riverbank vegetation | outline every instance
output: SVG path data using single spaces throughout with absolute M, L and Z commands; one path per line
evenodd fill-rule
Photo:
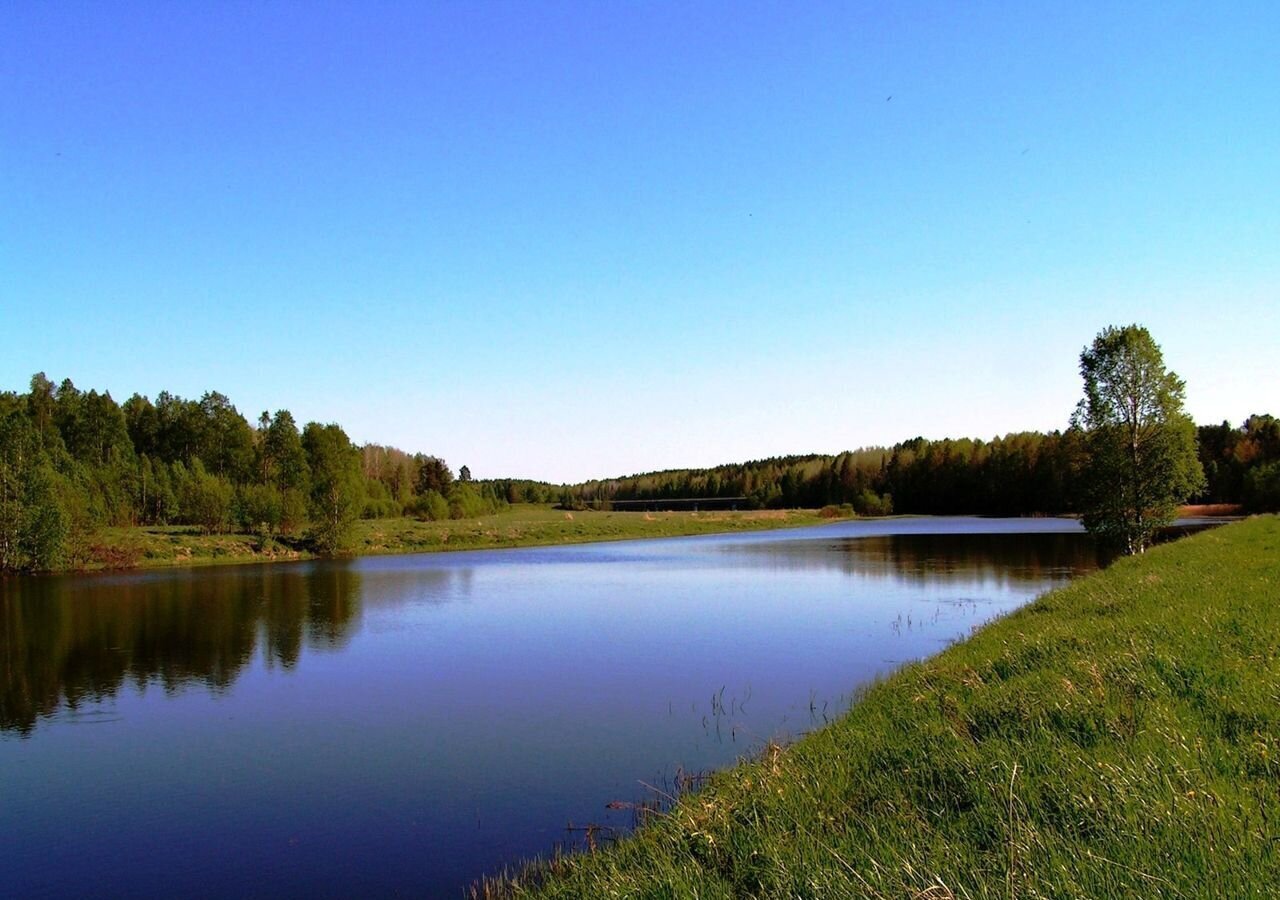
M 558 502 L 568 510 L 609 510 L 615 502 L 715 498 L 736 510 L 827 509 L 835 515 L 944 514 L 1029 515 L 1075 513 L 1083 438 L 1079 431 L 1011 434 L 991 441 L 914 439 L 886 448 L 868 448 L 835 455 L 792 456 L 698 470 L 668 471 L 568 486 L 522 479 L 473 479 L 466 465 L 455 472 L 439 457 L 376 444 L 354 445 L 338 424 L 310 423 L 300 428 L 287 409 L 263 414 L 252 425 L 223 394 L 211 391 L 192 401 L 162 391 L 154 400 L 136 393 L 119 405 L 108 392 L 82 391 L 67 379 L 57 386 L 41 372 L 32 378 L 27 393 L 0 393 L 0 572 L 92 568 L 127 563 L 131 552 L 119 529 L 196 529 L 207 539 L 188 546 L 193 560 L 233 539 L 240 546 L 224 558 L 275 558 L 362 550 L 361 523 L 409 518 L 421 524 L 454 522 L 494 516 L 513 504 Z M 1280 419 L 1256 415 L 1239 427 L 1224 424 L 1199 428 L 1200 455 L 1207 486 L 1195 500 L 1205 503 L 1243 503 L 1253 511 L 1280 509 Z M 134 543 L 159 552 L 152 538 L 139 532 Z M 410 535 L 408 525 L 383 530 Z
M 423 520 L 407 517 L 360 520 L 352 525 L 346 541 L 347 552 L 357 555 L 373 555 L 554 545 L 629 539 L 672 537 L 791 527 L 821 523 L 828 520 L 814 511 L 776 510 L 634 514 L 594 511 L 567 512 L 547 504 L 515 504 L 480 518 Z M 319 554 L 306 538 L 279 537 L 266 543 L 257 534 L 241 532 L 207 533 L 195 526 L 170 525 L 109 527 L 96 531 L 80 568 L 88 570 L 231 564 L 311 559 Z
M 712 776 L 702 789 L 649 816 L 636 834 L 604 849 L 536 865 L 513 880 L 497 879 L 475 887 L 478 896 L 517 898 L 644 897 L 748 897 L 989 898 L 1061 896 L 1226 897 L 1269 896 L 1280 879 L 1275 803 L 1280 760 L 1280 518 L 1268 516 L 1214 529 L 1133 557 L 1048 595 L 923 663 L 912 665 L 867 691 L 845 716 L 787 749 L 768 744 L 757 758 Z
M 349 549 L 354 524 L 361 519 L 409 515 L 428 520 L 471 518 L 503 509 L 507 503 L 491 486 L 456 477 L 441 459 L 376 445 L 354 446 L 339 424 L 309 423 L 301 430 L 287 409 L 261 415 L 252 427 L 225 395 L 210 391 L 194 401 L 162 392 L 155 400 L 136 394 L 120 405 L 107 392 L 81 391 L 68 379 L 56 387 L 42 372 L 32 378 L 28 394 L 0 393 L 0 571 L 92 567 L 106 528 L 188 526 L 209 535 L 252 534 L 260 552 L 273 552 L 278 541 L 295 550 L 328 554 Z

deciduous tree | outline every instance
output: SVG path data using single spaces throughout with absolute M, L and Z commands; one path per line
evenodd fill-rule
M 56 476 L 40 443 L 39 434 L 22 412 L 14 411 L 0 417 L 0 572 L 49 569 L 56 565 L 63 552 L 68 524 L 55 492 Z
M 1166 370 L 1160 348 L 1145 328 L 1134 325 L 1106 328 L 1080 356 L 1080 369 L 1084 382 L 1084 394 L 1072 422 L 1085 432 L 1085 458 L 1082 473 L 1080 507 L 1086 529 L 1126 553 L 1140 553 L 1148 546 L 1156 531 L 1174 519 L 1178 506 L 1199 489 L 1205 480 L 1197 454 L 1195 426 L 1183 410 L 1185 386 L 1175 373 Z
M 303 430 L 302 443 L 307 456 L 311 478 L 310 511 L 313 542 L 320 553 L 333 553 L 345 548 L 351 526 L 359 517 L 364 502 L 364 481 L 360 454 L 341 427 L 335 424 L 323 425 L 312 422 Z

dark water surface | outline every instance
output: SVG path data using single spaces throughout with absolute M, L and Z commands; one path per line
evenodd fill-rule
M 796 736 L 846 709 L 856 687 L 908 660 L 919 658 L 1096 565 L 1093 546 L 1073 521 L 934 518 L 852 522 L 790 531 L 559 547 L 141 573 L 0 580 L 0 894 L 7 896 L 459 896 L 471 879 L 566 840 L 566 822 L 628 825 L 631 813 L 605 809 L 609 800 L 635 801 L 676 773 L 725 766 L 771 737 Z

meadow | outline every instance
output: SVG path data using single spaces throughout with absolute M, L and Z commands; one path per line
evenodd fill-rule
M 912 665 L 868 689 L 845 716 L 787 748 L 771 745 L 681 797 L 654 796 L 642 805 L 637 833 L 591 852 L 565 855 L 474 886 L 477 897 L 832 898 L 1187 897 L 1274 897 L 1280 871 L 1280 517 L 1268 516 L 1218 528 L 1162 546 L 1054 591 L 924 662 Z
M 515 504 L 501 512 L 470 519 L 421 520 L 409 518 L 359 520 L 353 527 L 347 552 L 353 556 L 564 544 L 598 541 L 685 536 L 810 525 L 828 520 L 809 510 L 773 510 L 697 512 L 654 512 L 564 511 L 547 504 Z M 87 552 L 76 567 L 84 570 L 245 563 L 308 559 L 313 556 L 304 542 L 284 539 L 265 540 L 249 533 L 207 534 L 194 526 L 144 526 L 104 528 L 87 540 Z

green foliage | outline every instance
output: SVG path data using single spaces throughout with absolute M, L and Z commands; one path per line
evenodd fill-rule
M 70 531 L 69 518 L 59 502 L 56 488 L 57 476 L 47 461 L 40 461 L 28 474 L 25 489 L 25 513 L 19 537 L 19 547 L 25 558 L 26 568 L 39 571 L 51 570 L 59 566 L 63 560 Z
M 415 492 L 421 494 L 433 491 L 446 495 L 453 480 L 453 475 L 444 461 L 436 457 L 419 454 L 413 458 L 416 467 L 415 480 Z
M 31 378 L 29 394 L 0 394 L 0 416 L 14 415 L 29 424 L 37 449 L 50 466 L 48 478 L 32 480 L 32 489 L 49 493 L 60 510 L 64 534 L 62 560 L 73 566 L 92 565 L 96 531 L 103 528 L 141 525 L 194 524 L 211 534 L 242 527 L 260 536 L 300 534 L 310 523 L 317 547 L 330 553 L 344 545 L 350 523 L 359 514 L 381 518 L 399 516 L 414 496 L 415 484 L 436 485 L 438 496 L 417 505 L 445 519 L 452 474 L 443 460 L 374 444 L 355 449 L 336 426 L 312 426 L 312 444 L 306 448 L 295 420 L 286 409 L 260 416 L 257 429 L 251 427 L 224 394 L 209 390 L 196 402 L 161 391 L 154 401 L 136 393 L 119 407 L 108 393 L 82 392 L 68 379 L 57 386 L 41 372 Z M 464 496 L 466 511 L 497 509 L 506 502 L 495 500 L 489 487 L 479 486 L 480 503 Z M 316 460 L 324 468 L 313 485 L 312 466 Z M 44 518 L 42 529 L 51 530 L 54 519 Z
M 40 434 L 21 411 L 12 411 L 0 417 L 0 571 L 36 571 L 54 568 L 63 556 L 67 534 L 67 521 L 56 491 L 56 475 L 41 444 Z
M 476 480 L 460 469 L 458 487 L 444 460 L 371 443 L 357 449 L 359 477 L 326 477 L 327 485 L 343 484 L 339 502 L 313 531 L 326 547 L 347 541 L 343 524 L 353 503 L 355 515 L 387 520 L 403 514 L 426 520 L 494 515 L 513 503 L 547 504 L 559 501 L 564 510 L 609 510 L 617 501 L 718 500 L 700 509 L 818 508 L 851 506 L 858 515 L 975 513 L 1001 515 L 1072 512 L 1079 510 L 1077 474 L 1083 453 L 1084 434 L 1076 428 L 1065 432 L 1012 434 L 990 440 L 916 438 L 893 445 L 831 455 L 787 456 L 698 470 L 670 470 L 567 486 L 525 479 Z M 293 416 L 286 409 L 261 416 L 253 429 L 225 396 L 213 390 L 192 401 L 162 391 L 153 401 L 136 393 L 118 407 L 107 392 L 80 392 L 69 379 L 57 386 L 41 372 L 32 377 L 28 394 L 0 393 L 0 417 L 16 413 L 28 421 L 51 468 L 51 489 L 65 524 L 62 564 L 91 565 L 96 532 L 106 527 L 187 523 L 220 532 L 234 526 L 260 531 L 263 520 L 283 535 L 301 535 L 322 505 L 313 487 L 308 452 Z M 1226 424 L 1200 428 L 1201 449 L 1209 479 L 1200 502 L 1240 502 L 1249 488 L 1251 509 L 1274 508 L 1271 469 L 1251 474 L 1280 459 L 1280 422 L 1269 416 L 1252 416 L 1238 429 Z M 251 485 L 275 488 L 279 498 L 279 525 L 274 527 L 274 495 L 245 491 Z
M 269 420 L 266 412 L 261 415 L 265 427 L 260 427 L 258 435 L 258 467 L 261 483 L 273 485 L 283 492 L 294 488 L 305 492 L 309 490 L 310 470 L 299 432 L 292 414 L 286 410 L 279 410 Z
M 413 457 L 397 448 L 374 444 L 366 444 L 361 449 L 364 473 L 369 487 L 369 493 L 380 498 L 386 497 L 402 505 L 410 500 L 413 495 L 417 466 Z
M 236 509 L 238 524 L 245 531 L 266 538 L 272 537 L 280 531 L 283 515 L 284 497 L 280 489 L 271 484 L 263 485 L 251 484 L 242 486 L 237 490 Z
M 380 480 L 366 478 L 364 485 L 365 500 L 361 514 L 361 518 L 369 519 L 390 518 L 400 516 L 403 510 L 403 505 L 391 497 L 387 484 Z
M 448 497 L 449 517 L 455 519 L 475 518 L 479 516 L 493 511 L 492 505 L 485 502 L 478 491 L 470 484 L 459 482 L 453 486 Z
M 559 502 L 559 507 L 566 510 L 581 510 L 586 509 L 586 503 L 582 498 L 582 493 L 566 486 L 561 491 Z
M 63 555 L 63 561 L 72 568 L 79 568 L 88 564 L 91 558 L 91 548 L 95 534 L 104 523 L 102 511 L 91 490 L 84 468 L 65 456 L 59 462 L 60 468 L 55 485 L 58 505 L 62 511 L 66 527 Z
M 331 554 L 346 549 L 352 524 L 358 519 L 364 504 L 364 482 L 359 451 L 352 446 L 345 432 L 336 424 L 323 425 L 310 422 L 303 431 L 302 441 L 311 475 L 310 505 L 311 537 L 317 551 L 323 554 Z
M 200 458 L 210 472 L 237 482 L 244 481 L 251 477 L 254 458 L 254 442 L 252 430 L 227 397 L 217 392 L 208 392 L 201 399 L 199 405 L 201 417 L 201 447 Z
M 144 454 L 138 458 L 137 473 L 133 480 L 134 488 L 134 509 L 139 520 L 147 524 L 166 524 L 179 518 L 179 505 L 171 468 L 162 462 L 151 459 Z
M 449 504 L 443 495 L 436 491 L 431 490 L 415 497 L 405 508 L 405 513 L 424 521 L 439 521 L 449 518 L 450 510 Z
M 55 423 L 55 387 L 42 371 L 33 376 L 30 381 L 30 389 L 26 403 L 29 416 L 42 448 L 52 451 L 55 446 L 64 447 L 62 437 Z
M 308 495 L 298 488 L 287 488 L 281 492 L 281 509 L 280 532 L 287 535 L 296 535 L 301 533 L 306 526 L 308 505 Z
M 1243 500 L 1246 508 L 1251 512 L 1273 512 L 1280 511 L 1280 459 L 1259 467 L 1249 470 L 1245 477 L 1243 493 Z
M 1074 511 L 1074 474 L 1079 454 L 1079 434 L 1070 431 L 1045 434 L 1030 432 L 1011 434 L 988 441 L 965 439 L 928 440 L 917 437 L 888 448 L 865 448 L 832 456 L 798 456 L 774 458 L 699 470 L 674 470 L 592 482 L 560 489 L 543 486 L 549 497 L 558 497 L 565 509 L 584 508 L 598 500 L 657 502 L 687 498 L 718 498 L 731 501 L 739 508 L 817 508 L 825 505 L 851 503 L 861 515 L 914 514 L 981 514 L 996 515 L 1059 514 Z
M 345 549 L 361 555 L 571 544 L 588 542 L 753 531 L 819 524 L 825 520 L 805 511 L 666 513 L 649 516 L 620 513 L 584 511 L 568 515 L 550 505 L 515 505 L 472 519 L 450 519 L 447 500 L 439 498 L 438 520 L 398 518 L 355 521 L 351 528 Z M 290 492 L 284 492 L 282 499 L 284 510 L 278 542 L 260 534 L 229 533 L 207 535 L 184 526 L 98 527 L 88 533 L 79 555 L 72 559 L 70 549 L 64 560 L 77 567 L 100 568 L 183 566 L 309 558 L 316 550 L 295 539 L 306 525 L 291 527 L 287 522 Z
M 1085 461 L 1082 473 L 1081 507 L 1083 524 L 1092 534 L 1127 553 L 1143 552 L 1157 530 L 1173 520 L 1179 506 L 1202 487 L 1205 479 L 1197 453 L 1195 425 L 1183 411 L 1184 383 L 1173 373 L 1165 370 L 1161 351 L 1144 327 L 1106 328 L 1080 356 L 1085 395 L 1074 419 L 1085 435 Z
M 1220 425 L 1198 427 L 1200 456 L 1207 480 L 1206 490 L 1199 499 L 1208 503 L 1234 503 L 1245 502 L 1246 481 L 1252 471 L 1273 462 L 1280 462 L 1280 420 L 1268 415 L 1252 415 L 1238 429 L 1225 422 Z M 1255 509 L 1276 508 L 1253 505 Z
M 562 498 L 563 486 L 558 487 L 542 482 L 525 479 L 496 479 L 480 482 L 491 487 L 496 495 L 511 504 L 520 503 L 539 504 L 552 503 Z
M 361 513 L 361 519 L 382 519 L 399 517 L 403 511 L 402 505 L 388 498 L 382 498 L 366 497 Z
M 99 394 L 95 389 L 82 394 L 68 378 L 59 387 L 53 397 L 52 412 L 53 420 L 67 449 L 76 460 L 91 465 L 101 465 L 129 459 L 135 454 L 128 433 L 124 414 L 108 393 Z M 41 394 L 31 406 L 37 415 L 43 414 L 47 381 L 41 374 L 32 378 Z
M 182 482 L 180 489 L 180 506 L 183 522 L 199 526 L 207 534 L 226 532 L 230 525 L 235 492 L 232 484 L 226 478 L 207 472 L 200 461 L 196 460 Z
M 893 502 L 891 494 L 878 495 L 872 489 L 866 488 L 858 494 L 850 505 L 857 515 L 868 516 L 887 516 L 893 514 Z

